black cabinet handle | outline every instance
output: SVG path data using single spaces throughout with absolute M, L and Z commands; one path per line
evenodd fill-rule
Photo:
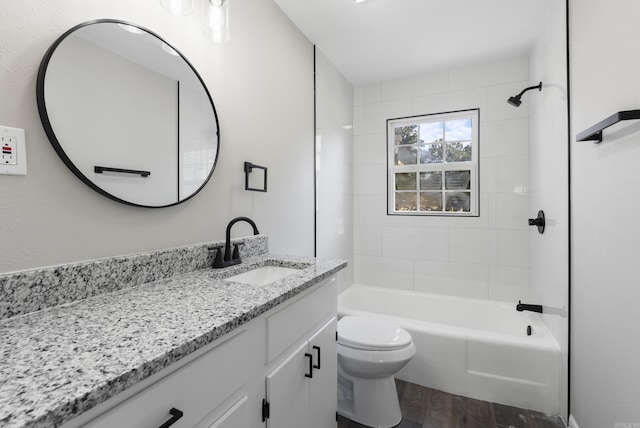
M 318 369 L 322 368 L 321 367 L 321 350 L 319 346 L 313 346 L 313 350 L 317 350 L 317 365 L 314 365 L 313 368 Z
M 309 359 L 309 373 L 305 373 L 305 377 L 312 378 L 313 376 L 313 367 L 314 369 L 313 362 L 313 358 L 312 354 L 308 353 L 305 353 L 305 357 L 308 357 Z
M 183 417 L 184 413 L 181 411 L 175 408 L 171 408 L 169 412 L 172 417 L 158 428 L 168 428 L 171 426 L 181 418 Z

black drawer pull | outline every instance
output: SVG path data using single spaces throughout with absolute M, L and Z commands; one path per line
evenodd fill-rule
M 322 368 L 321 367 L 321 351 L 319 346 L 313 346 L 313 350 L 317 350 L 317 365 L 314 365 L 313 368 L 318 369 Z
M 171 426 L 181 418 L 183 417 L 184 413 L 181 411 L 175 408 L 171 408 L 169 412 L 172 417 L 172 418 L 167 421 L 158 428 L 168 428 Z
M 309 373 L 305 373 L 305 377 L 312 378 L 313 376 L 313 358 L 312 354 L 308 353 L 305 353 L 305 357 L 308 357 L 309 359 Z

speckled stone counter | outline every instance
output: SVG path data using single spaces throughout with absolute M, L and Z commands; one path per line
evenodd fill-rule
M 211 266 L 218 248 L 224 245 L 224 241 L 215 241 L 210 243 L 128 255 L 24 271 L 0 274 L 0 319 L 7 318 L 123 289 L 171 277 Z M 258 235 L 231 240 L 235 244 L 241 244 L 240 253 L 242 259 L 268 253 L 268 236 Z
M 0 427 L 51 427 L 58 426 L 210 343 L 279 304 L 322 281 L 346 266 L 344 261 L 263 254 L 245 259 L 243 263 L 227 269 L 203 269 L 57 306 L 0 321 Z M 301 268 L 300 272 L 265 286 L 255 286 L 222 280 L 228 277 L 263 265 L 274 265 Z

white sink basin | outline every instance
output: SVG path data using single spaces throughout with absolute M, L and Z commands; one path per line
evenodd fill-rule
M 263 266 L 225 279 L 223 280 L 237 282 L 258 286 L 265 285 L 299 272 L 300 269 L 291 268 L 276 266 Z

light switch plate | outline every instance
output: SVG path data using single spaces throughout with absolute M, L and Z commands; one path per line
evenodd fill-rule
M 11 175 L 26 175 L 27 171 L 26 164 L 26 158 L 25 129 L 0 126 L 0 174 Z

